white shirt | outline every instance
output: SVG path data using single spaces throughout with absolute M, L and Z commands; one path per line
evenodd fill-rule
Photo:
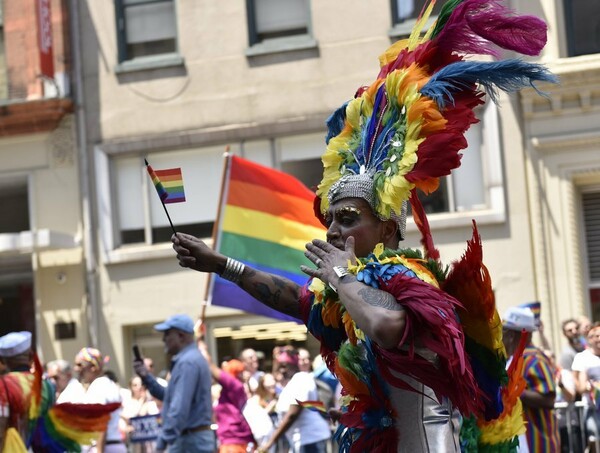
M 318 413 L 309 409 L 303 409 L 298 417 L 285 433 L 288 440 L 294 451 L 299 451 L 300 447 L 306 445 L 331 438 L 331 433 L 328 422 Z M 276 410 L 283 417 L 291 405 L 298 405 L 298 402 L 310 401 L 314 401 L 318 400 L 318 394 L 313 375 L 307 372 L 298 372 L 292 378 L 282 391 L 280 395 L 276 406 Z
M 75 378 L 71 378 L 68 383 L 64 390 L 60 393 L 56 401 L 57 404 L 64 403 L 78 403 L 84 400 L 85 396 L 85 390 L 82 384 Z
M 120 387 L 106 376 L 102 376 L 95 379 L 88 388 L 84 399 L 84 403 L 93 404 L 104 404 L 116 402 L 122 402 L 120 391 Z M 112 412 L 106 431 L 106 441 L 120 441 L 121 437 L 118 424 L 122 408 L 119 408 Z

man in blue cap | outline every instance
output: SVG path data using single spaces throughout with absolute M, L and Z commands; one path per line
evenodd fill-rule
M 170 317 L 165 321 L 154 326 L 155 330 L 162 332 L 166 351 L 172 358 L 170 371 L 171 377 L 166 388 L 160 386 L 153 375 L 149 373 L 142 360 L 134 360 L 134 369 L 154 395 L 163 401 L 162 415 L 162 429 L 157 441 L 157 451 L 169 449 L 169 453 L 206 453 L 215 451 L 215 436 L 211 429 L 212 413 L 211 390 L 211 376 L 208 363 L 196 346 L 194 339 L 194 322 L 188 315 L 178 314 Z

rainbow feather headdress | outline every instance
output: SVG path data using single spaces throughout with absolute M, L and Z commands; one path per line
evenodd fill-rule
M 395 219 L 399 224 L 402 239 L 404 234 L 407 201 L 416 187 L 429 194 L 437 189 L 440 177 L 447 175 L 460 165 L 460 151 L 468 146 L 464 134 L 471 125 L 477 122 L 473 109 L 482 103 L 485 92 L 494 101 L 497 97 L 497 90 L 514 91 L 527 86 L 535 87 L 534 81 L 557 82 L 556 78 L 544 66 L 515 59 L 496 61 L 479 61 L 465 60 L 466 55 L 497 55 L 500 48 L 527 55 L 538 55 L 546 43 L 546 24 L 534 16 L 517 16 L 498 0 L 449 0 L 442 8 L 435 24 L 423 35 L 424 26 L 435 4 L 435 0 L 431 0 L 424 8 L 409 38 L 395 43 L 380 58 L 380 74 L 370 86 L 360 88 L 353 99 L 334 112 L 328 120 L 327 148 L 322 158 L 324 169 L 323 178 L 317 189 L 318 213 L 324 215 L 330 204 L 342 198 L 357 197 L 367 200 L 380 220 Z

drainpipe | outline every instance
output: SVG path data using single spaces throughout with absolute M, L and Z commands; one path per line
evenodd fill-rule
M 70 24 L 73 64 L 75 96 L 74 96 L 76 120 L 79 175 L 79 188 L 81 196 L 82 221 L 83 225 L 83 248 L 86 270 L 86 318 L 88 326 L 88 344 L 97 348 L 99 344 L 99 323 L 97 277 L 96 272 L 96 243 L 97 237 L 93 226 L 92 197 L 93 193 L 89 154 L 87 148 L 87 138 L 86 129 L 82 61 L 82 54 L 80 40 L 80 27 L 79 0 L 70 0 Z

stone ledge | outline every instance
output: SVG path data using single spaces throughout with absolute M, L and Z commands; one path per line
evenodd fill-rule
M 17 103 L 13 103 L 0 106 L 0 137 L 4 137 L 44 132 L 49 132 L 55 130 L 64 116 L 74 111 L 74 105 L 72 99 L 45 99 L 41 100 L 28 101 Z

